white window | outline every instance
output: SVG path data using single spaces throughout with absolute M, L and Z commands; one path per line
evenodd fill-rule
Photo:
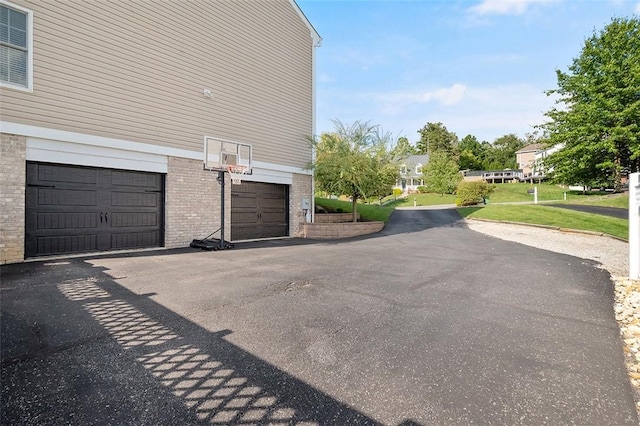
M 407 173 L 407 169 L 406 165 L 402 165 L 400 169 L 400 173 L 404 175 L 408 174 Z
M 14 5 L 3 0 L 0 0 L 0 86 L 32 91 L 32 30 L 33 14 L 30 10 Z
M 417 175 L 421 175 L 423 172 L 422 168 L 422 164 L 417 164 L 415 168 L 415 172 Z

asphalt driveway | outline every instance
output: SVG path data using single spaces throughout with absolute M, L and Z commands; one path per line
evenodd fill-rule
M 343 241 L 313 242 L 294 240 L 243 244 L 224 252 L 205 252 L 189 249 L 146 253 L 134 256 L 102 256 L 4 266 L 1 270 L 2 384 L 2 424 L 340 424 L 432 425 L 437 424 L 638 424 L 631 391 L 623 363 L 621 344 L 613 313 L 613 288 L 607 272 L 586 261 L 488 237 L 467 229 L 454 210 L 398 210 L 380 235 Z
M 612 207 L 602 206 L 587 205 L 567 204 L 553 203 L 549 203 L 544 205 L 546 206 L 555 207 L 584 212 L 596 214 L 618 218 L 623 219 L 629 219 L 629 214 L 628 209 Z

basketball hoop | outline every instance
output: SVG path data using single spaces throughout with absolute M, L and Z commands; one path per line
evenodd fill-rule
M 232 184 L 241 184 L 243 175 L 247 172 L 247 167 L 242 165 L 227 165 L 226 168 L 231 178 Z

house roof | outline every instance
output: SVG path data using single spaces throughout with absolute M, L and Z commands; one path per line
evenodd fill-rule
M 402 164 L 408 164 L 415 165 L 420 164 L 424 165 L 428 162 L 429 156 L 425 154 L 426 155 L 411 155 L 404 158 L 399 162 Z
M 304 13 L 295 0 L 289 0 L 292 6 L 309 29 L 315 46 L 317 47 L 321 46 L 322 42 L 322 38 L 311 23 Z
M 545 145 L 541 143 L 533 143 L 535 144 L 530 144 L 524 147 L 517 151 L 516 150 L 516 154 L 520 153 L 533 152 L 537 152 L 543 150 L 545 147 Z

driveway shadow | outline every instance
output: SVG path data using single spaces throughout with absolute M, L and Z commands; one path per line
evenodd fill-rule
M 101 270 L 81 261 L 72 261 L 64 265 L 38 264 L 2 266 L 2 424 L 226 424 L 352 424 L 375 425 L 380 423 L 224 339 L 232 330 L 209 331 L 163 307 L 144 295 L 137 295 L 120 286 Z

